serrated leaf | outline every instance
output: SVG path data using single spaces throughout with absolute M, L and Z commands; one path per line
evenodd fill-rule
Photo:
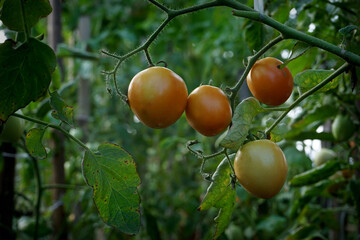
M 73 126 L 73 107 L 68 106 L 57 92 L 52 92 L 54 93 L 50 93 L 50 104 L 56 113 L 55 116 L 53 111 L 53 115 L 56 119 L 57 118 L 71 126 Z
M 224 195 L 225 192 L 231 190 L 231 178 L 230 180 L 231 169 L 229 165 L 228 161 L 225 157 L 220 163 L 217 168 L 212 177 L 212 182 L 209 186 L 207 190 L 206 194 L 199 208 L 200 211 L 206 210 L 213 206 L 214 206 L 221 200 Z M 231 161 L 235 158 L 235 154 L 233 154 L 229 156 Z
M 15 31 L 20 32 L 24 31 L 24 21 L 22 21 L 22 12 L 21 3 L 23 4 L 25 16 L 25 20 L 28 28 L 32 27 L 37 23 L 40 18 L 45 17 L 51 13 L 52 8 L 48 0 L 5 0 L 4 5 L 3 3 L 2 13 L 0 18 L 7 27 L 11 30 Z
M 13 42 L 9 40 L 2 44 L 0 44 L 0 97 L 0 119 L 4 121 L 13 113 L 17 110 L 33 101 L 38 100 L 45 93 L 49 86 L 51 79 L 51 75 L 56 66 L 56 58 L 52 49 L 47 45 L 35 39 L 31 38 L 25 43 L 16 49 L 13 48 Z
M 329 70 L 307 70 L 297 74 L 294 78 L 294 83 L 299 86 L 302 92 L 308 91 L 309 90 L 324 80 L 335 71 Z M 339 75 L 316 92 L 325 92 L 338 86 L 339 80 Z
M 131 234 L 135 234 L 139 231 L 140 223 L 140 198 L 136 188 L 140 183 L 140 179 L 137 173 L 135 163 L 131 156 L 122 148 L 113 144 L 107 143 L 99 146 L 96 153 L 86 151 L 83 159 L 82 166 L 83 174 L 87 183 L 93 190 L 93 198 L 99 214 L 105 223 L 116 228 L 125 233 Z
M 236 150 L 242 145 L 245 140 L 252 125 L 253 120 L 256 115 L 264 111 L 259 102 L 253 97 L 249 97 L 241 102 L 236 108 L 232 120 L 232 125 L 229 130 L 227 134 L 220 144 L 221 146 L 232 149 Z
M 221 201 L 222 206 L 217 216 L 214 220 L 216 224 L 216 230 L 214 234 L 213 239 L 217 239 L 224 231 L 228 225 L 231 219 L 231 216 L 235 206 L 236 198 L 236 193 L 235 189 L 228 189 L 223 197 Z
M 30 130 L 29 131 L 26 135 L 26 140 L 25 144 L 27 149 L 31 156 L 38 159 L 44 159 L 48 156 L 47 155 L 45 148 L 42 143 L 42 140 L 45 130 L 46 129 L 34 128 Z

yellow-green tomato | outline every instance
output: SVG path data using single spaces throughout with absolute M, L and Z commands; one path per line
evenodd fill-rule
M 247 143 L 240 148 L 236 155 L 234 163 L 234 168 L 236 176 L 239 182 L 248 192 L 257 197 L 268 199 L 276 195 L 280 191 L 284 184 L 287 176 L 288 169 L 286 159 L 284 154 L 280 147 L 270 140 L 258 140 Z
M 13 116 L 10 116 L 3 126 L 3 129 L 1 133 L 0 134 L 0 141 L 12 143 L 16 143 L 20 138 L 24 131 L 24 120 Z

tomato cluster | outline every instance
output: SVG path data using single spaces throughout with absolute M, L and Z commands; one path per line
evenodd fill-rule
M 225 130 L 231 122 L 232 113 L 230 104 L 228 99 L 222 90 L 216 87 L 206 85 L 198 87 L 188 96 L 188 92 L 185 83 L 181 77 L 169 69 L 164 67 L 151 67 L 136 74 L 131 81 L 128 90 L 128 99 L 130 107 L 133 112 L 142 123 L 152 128 L 165 128 L 176 122 L 185 110 L 187 120 L 192 127 L 200 133 L 206 136 L 214 136 Z
M 184 112 L 189 125 L 204 136 L 215 136 L 222 132 L 229 126 L 232 116 L 232 109 L 228 98 L 222 90 L 214 86 L 204 85 L 198 87 L 188 95 L 186 84 L 181 77 L 166 67 L 151 67 L 136 74 L 131 81 L 128 90 L 128 101 L 131 109 L 140 121 L 151 128 L 165 128 L 176 122 Z M 235 175 L 240 183 L 247 191 L 256 196 L 267 199 L 272 197 L 280 191 L 286 179 L 287 173 L 287 165 L 285 157 L 282 151 L 274 142 L 267 140 L 255 140 L 244 145 L 238 150 L 234 163 Z M 292 76 L 287 67 L 280 69 L 281 61 L 273 58 L 265 58 L 255 63 L 247 77 L 249 87 L 254 96 L 260 101 L 266 104 L 275 106 L 284 103 L 291 94 L 293 86 Z

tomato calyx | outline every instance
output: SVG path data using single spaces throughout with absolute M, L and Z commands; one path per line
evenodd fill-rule
M 244 140 L 243 145 L 245 145 L 247 143 L 258 140 L 264 139 L 268 139 L 268 138 L 265 132 L 263 131 L 258 130 L 256 134 L 253 134 L 250 129 L 249 131 L 245 141 Z

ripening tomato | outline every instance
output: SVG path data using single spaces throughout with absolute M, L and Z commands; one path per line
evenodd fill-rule
M 164 128 L 169 126 L 177 121 L 185 110 L 188 94 L 186 85 L 182 78 L 168 68 L 160 67 L 151 67 L 136 74 L 131 81 L 128 90 L 128 98 L 130 107 L 133 112 L 142 123 L 152 128 Z
M 213 136 L 217 135 L 226 129 L 229 125 L 231 121 L 232 113 L 230 103 L 227 97 L 224 92 L 220 89 L 216 87 L 207 85 L 202 85 L 195 89 L 188 97 L 187 103 L 185 111 L 187 120 L 191 127 L 200 133 L 206 136 Z
M 17 117 L 11 116 L 10 116 L 4 124 L 3 128 L 0 134 L 0 141 L 12 143 L 16 143 L 24 132 L 24 126 L 25 124 L 23 119 Z M 17 111 L 20 113 L 21 113 L 21 111 Z
M 282 69 L 277 67 L 283 63 L 279 60 L 271 57 L 267 57 L 257 61 L 253 66 L 247 76 L 247 83 L 250 90 L 254 97 L 263 103 L 269 105 L 273 106 L 277 106 L 282 104 L 288 99 L 292 92 L 293 86 L 293 78 L 287 66 Z
M 235 174 L 239 182 L 247 191 L 255 196 L 266 199 L 268 199 L 276 195 L 281 189 L 286 179 L 288 170 L 286 159 L 280 147 L 273 142 L 272 141 L 263 139 L 264 140 L 258 140 L 247 143 L 240 148 L 237 153 L 235 158 L 234 165 Z

